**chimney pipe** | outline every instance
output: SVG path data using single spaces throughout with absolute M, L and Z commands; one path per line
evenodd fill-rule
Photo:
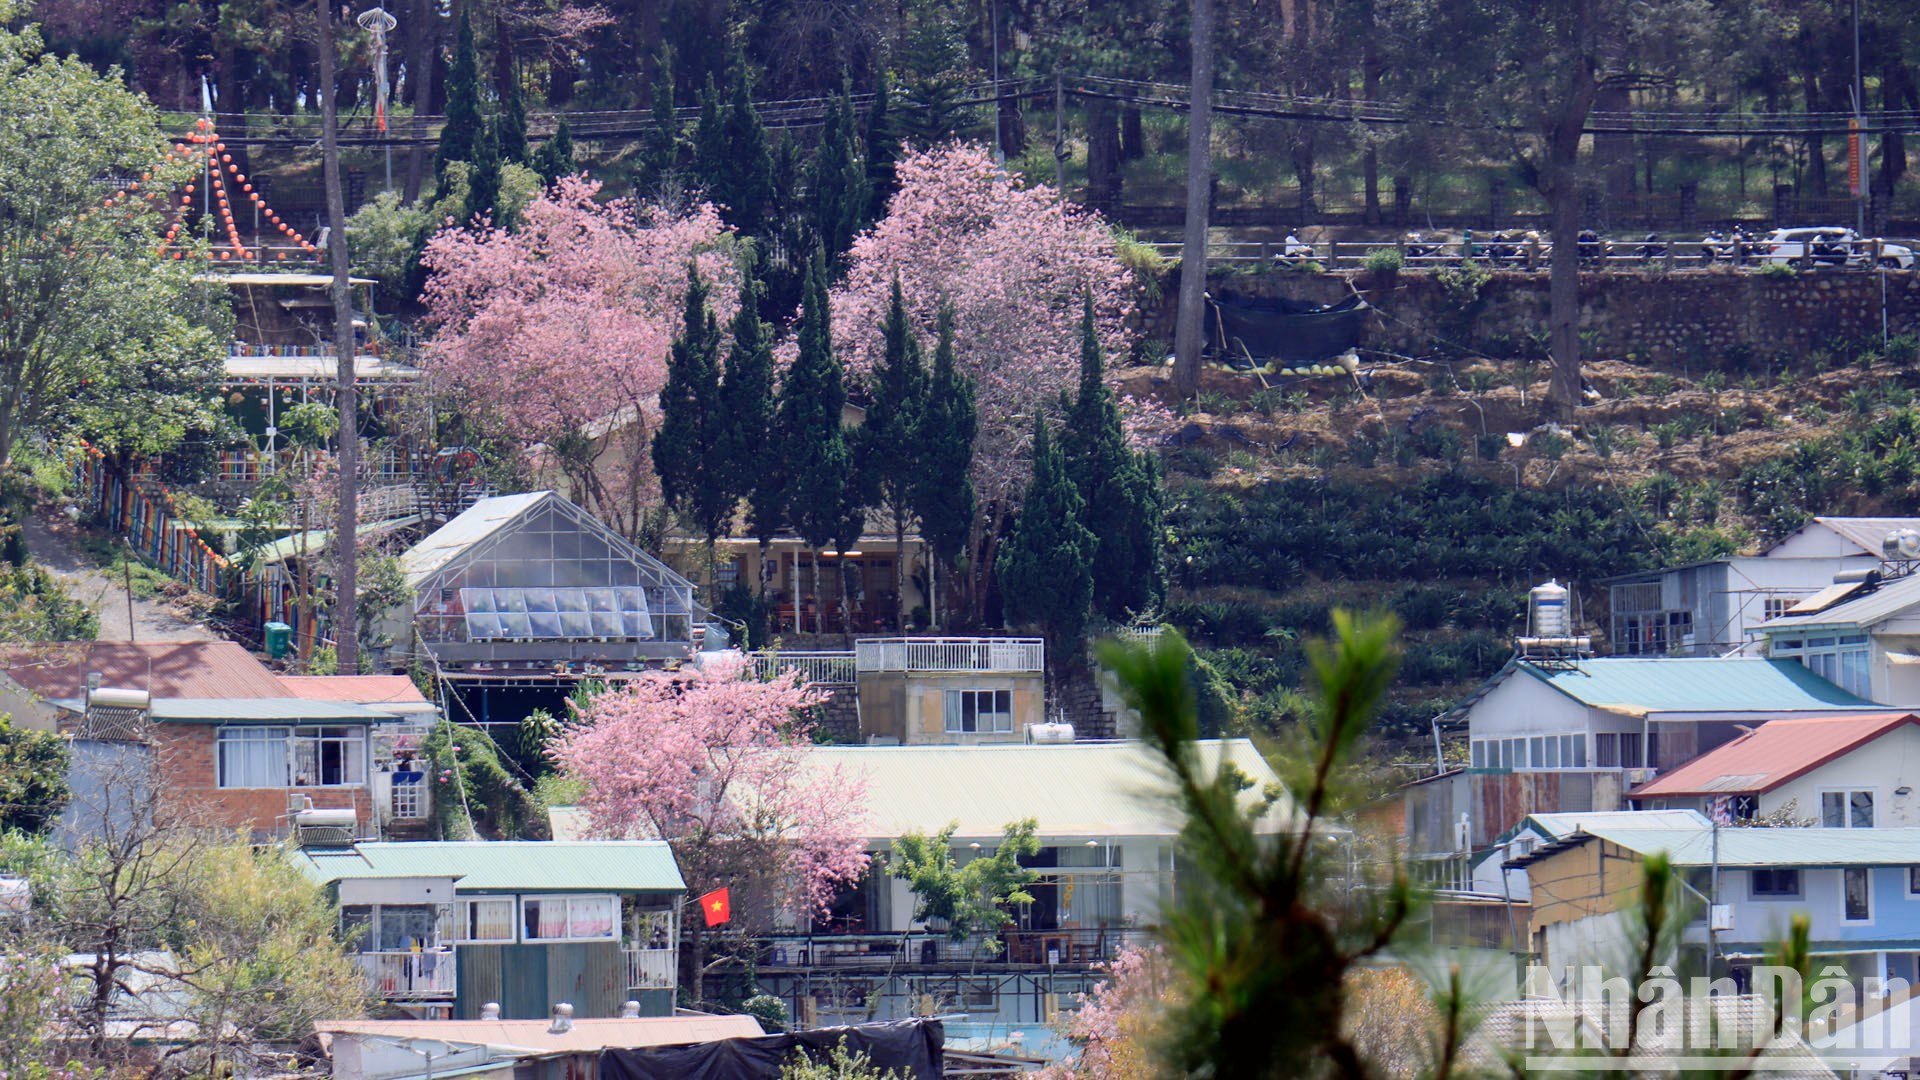
M 560 1002 L 553 1006 L 551 1023 L 547 1033 L 552 1034 L 564 1034 L 573 1030 L 573 1016 L 574 1008 L 570 1003 Z

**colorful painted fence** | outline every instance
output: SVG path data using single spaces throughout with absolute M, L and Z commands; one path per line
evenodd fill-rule
M 198 591 L 218 595 L 226 588 L 230 562 L 201 539 L 196 529 L 171 511 L 174 495 L 158 482 L 129 483 L 106 468 L 102 452 L 83 442 L 74 464 L 74 478 L 78 489 L 85 492 L 110 528 L 126 537 L 141 558 Z

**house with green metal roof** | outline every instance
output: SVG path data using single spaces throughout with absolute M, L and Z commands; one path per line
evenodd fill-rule
M 679 920 L 685 886 L 668 845 L 659 841 L 438 841 L 402 843 L 372 842 L 332 847 L 305 847 L 290 855 L 304 872 L 330 890 L 374 995 L 403 1012 L 425 1018 L 477 1019 L 490 1003 L 504 1020 L 548 1017 L 554 1004 L 566 1001 L 580 1017 L 618 1017 L 625 1002 L 638 1001 L 642 1016 L 671 1016 L 677 983 Z

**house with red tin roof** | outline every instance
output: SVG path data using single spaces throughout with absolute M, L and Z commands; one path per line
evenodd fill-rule
M 87 695 L 90 676 L 96 686 L 138 690 L 154 698 L 214 699 L 282 698 L 293 696 L 279 678 L 242 646 L 226 641 L 143 643 L 94 641 L 0 646 L 0 714 L 10 714 L 17 726 L 46 731 L 58 729 L 62 714 L 77 715 Z
M 1632 790 L 1628 797 L 1642 808 L 1695 809 L 1725 823 L 1785 818 L 1831 828 L 1920 827 L 1920 717 L 1903 711 L 1773 720 Z

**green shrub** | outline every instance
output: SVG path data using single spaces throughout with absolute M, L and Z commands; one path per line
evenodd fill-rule
M 1488 461 L 1497 461 L 1507 446 L 1506 436 L 1502 433 L 1483 433 L 1476 436 L 1475 441 L 1476 450 L 1481 460 Z
M 1549 460 L 1558 461 L 1563 457 L 1570 445 L 1570 440 L 1559 432 L 1548 430 L 1534 437 L 1533 441 L 1535 448 L 1541 455 Z
M 1363 260 L 1362 266 L 1365 271 L 1375 274 L 1395 273 L 1401 270 L 1403 265 L 1403 254 L 1398 248 L 1378 247 L 1369 250 Z
M 1796 276 L 1797 270 L 1789 263 L 1768 263 L 1758 268 L 1757 272 L 1760 277 L 1773 279 L 1792 278 Z
M 1885 358 L 1895 366 L 1903 368 L 1911 366 L 1920 352 L 1920 337 L 1913 334 L 1902 334 L 1890 337 L 1883 347 Z
M 767 1033 L 776 1034 L 788 1031 L 792 1022 L 785 1000 L 772 994 L 758 993 L 744 1000 L 739 1007 L 741 1013 L 755 1018 Z

